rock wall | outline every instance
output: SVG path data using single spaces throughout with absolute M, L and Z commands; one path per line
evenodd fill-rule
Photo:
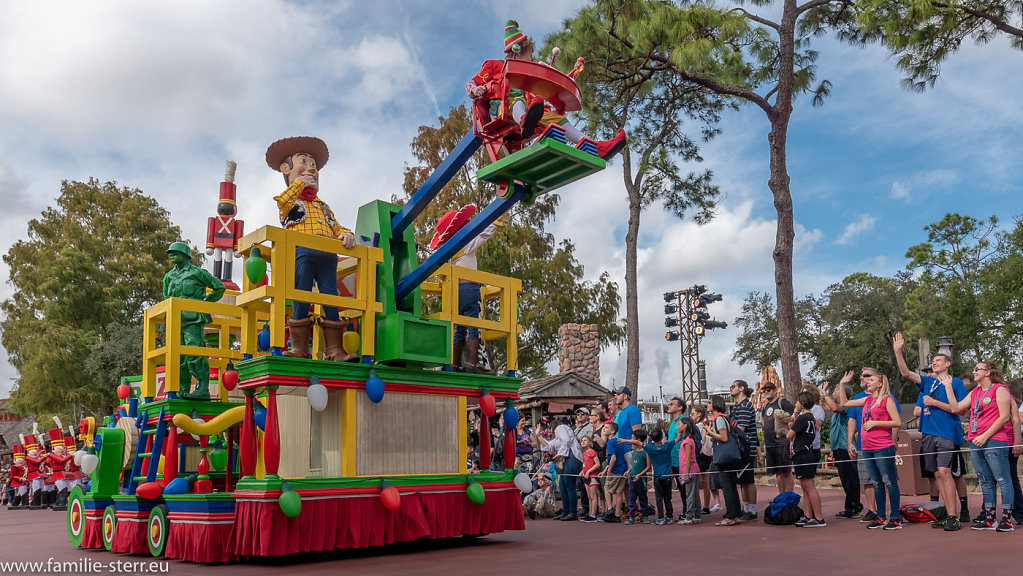
M 589 324 L 564 324 L 558 330 L 558 351 L 559 373 L 575 372 L 595 383 L 600 383 L 599 359 L 599 343 L 597 325 Z

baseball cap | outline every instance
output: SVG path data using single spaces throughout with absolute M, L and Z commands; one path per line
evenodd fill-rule
M 620 394 L 624 394 L 631 397 L 631 391 L 627 386 L 622 386 L 611 390 L 614 395 Z
M 772 389 L 776 389 L 776 385 L 771 382 L 767 382 L 761 385 L 761 390 Z
M 577 415 L 590 415 L 590 411 L 589 408 L 585 407 L 579 407 L 573 412 Z

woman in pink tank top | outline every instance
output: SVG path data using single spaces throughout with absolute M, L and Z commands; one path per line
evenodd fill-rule
M 1006 425 L 1011 419 L 1011 404 L 1010 395 L 1001 371 L 990 362 L 978 362 L 973 371 L 974 380 L 979 384 L 963 399 L 949 404 L 955 413 L 969 413 L 970 418 L 967 439 L 970 443 L 971 457 L 978 474 L 978 483 L 982 486 L 984 505 L 982 516 L 970 528 L 977 530 L 996 530 L 1002 532 L 1013 531 L 1012 514 L 1014 495 L 1010 477 L 1008 444 L 1014 439 Z M 1001 491 L 1003 515 L 996 523 L 997 495 Z M 951 379 L 944 383 L 947 390 L 951 390 Z
M 845 407 L 862 407 L 863 413 L 860 435 L 862 449 L 861 456 L 873 482 L 878 519 L 868 524 L 867 529 L 899 530 L 901 526 L 899 509 L 900 493 L 895 465 L 895 447 L 892 430 L 901 426 L 901 420 L 895 400 L 891 395 L 888 378 L 872 368 L 863 368 L 860 375 L 861 384 L 869 396 L 851 400 L 846 399 L 843 391 L 839 397 Z M 891 508 L 891 518 L 886 522 L 886 490 Z M 843 383 L 851 380 L 854 373 L 848 372 L 843 378 Z

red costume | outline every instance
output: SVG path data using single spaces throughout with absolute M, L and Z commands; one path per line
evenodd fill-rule
M 51 477 L 51 481 L 63 480 L 67 480 L 65 472 L 67 462 L 73 457 L 65 451 L 62 456 L 55 451 L 57 447 L 64 447 L 64 442 L 63 431 L 60 429 L 52 429 L 48 431 L 51 442 L 51 451 L 47 456 L 47 463 L 52 472 Z
M 238 286 L 232 282 L 232 255 L 238 251 L 238 240 L 244 236 L 244 221 L 234 218 L 237 213 L 236 200 L 236 187 L 234 181 L 235 162 L 228 161 L 224 180 L 220 185 L 220 195 L 217 210 L 217 216 L 208 218 L 208 225 L 206 242 L 207 254 L 214 257 L 214 265 L 213 276 L 224 282 L 230 289 L 237 290 Z
M 30 482 L 41 478 L 40 469 L 46 458 L 40 455 L 40 447 L 35 436 L 30 435 L 25 437 L 25 444 L 28 454 L 25 458 L 25 464 L 28 471 L 28 481 Z

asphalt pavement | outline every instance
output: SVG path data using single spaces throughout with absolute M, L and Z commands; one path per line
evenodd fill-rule
M 713 514 L 698 525 L 634 525 L 526 520 L 526 529 L 469 540 L 425 541 L 390 547 L 311 557 L 303 556 L 228 565 L 203 565 L 73 548 L 67 540 L 64 512 L 0 509 L 0 574 L 116 574 L 231 575 L 378 574 L 450 575 L 471 574 L 629 574 L 682 573 L 698 570 L 731 576 L 785 574 L 790 576 L 883 573 L 916 574 L 976 574 L 1015 569 L 1023 531 L 1003 533 L 965 529 L 955 533 L 933 530 L 928 524 L 907 524 L 899 531 L 868 530 L 857 520 L 835 520 L 843 498 L 841 490 L 821 489 L 828 527 L 811 529 L 766 525 L 761 521 L 728 528 L 713 526 L 722 513 Z M 761 486 L 758 490 L 761 510 L 777 492 L 774 487 Z M 903 504 L 927 501 L 927 496 L 903 497 Z M 971 511 L 980 510 L 980 496 L 971 496 Z M 13 566 L 10 562 L 35 562 L 41 564 Z M 681 508 L 676 493 L 675 510 Z

